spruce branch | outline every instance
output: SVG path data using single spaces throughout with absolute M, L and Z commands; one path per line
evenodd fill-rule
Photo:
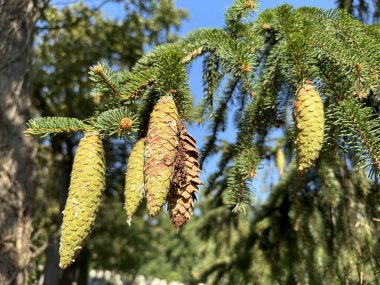
M 338 11 L 330 12 L 320 11 L 310 17 L 321 23 L 321 27 L 315 30 L 309 37 L 310 43 L 315 49 L 316 56 L 319 60 L 321 69 L 329 69 L 330 73 L 335 73 L 340 77 L 345 78 L 345 81 L 350 81 L 355 89 L 354 91 L 359 94 L 366 94 L 371 90 L 375 90 L 379 88 L 379 81 L 376 75 L 374 76 L 379 70 L 378 62 L 380 61 L 380 54 L 374 51 L 379 47 L 377 39 L 366 31 L 366 27 L 362 24 L 356 21 L 346 14 Z M 336 46 L 340 47 L 338 50 Z
M 150 86 L 143 94 L 141 97 L 136 114 L 138 119 L 139 117 L 140 129 L 138 133 L 139 137 L 144 137 L 148 128 L 149 121 L 151 110 L 152 112 L 155 103 L 158 99 L 154 86 Z
M 174 43 L 168 43 L 160 45 L 156 47 L 151 51 L 142 56 L 140 60 L 135 64 L 132 70 L 135 74 L 140 72 L 151 68 L 154 67 L 159 60 L 161 56 L 167 53 L 169 53 L 175 50 L 177 51 L 181 51 L 182 53 L 182 57 L 186 56 L 184 50 L 183 52 L 184 45 L 183 40 L 180 40 Z
M 154 66 L 158 70 L 157 77 L 157 82 L 153 86 L 156 93 L 160 96 L 171 96 L 175 99 L 179 112 L 183 117 L 187 117 L 192 108 L 193 100 L 188 82 L 187 67 L 180 63 L 185 53 L 180 48 L 176 49 L 167 50 L 159 56 Z
M 253 201 L 253 189 L 250 183 L 256 175 L 257 168 L 258 162 L 258 157 L 256 151 L 253 147 L 243 149 L 235 158 L 234 165 L 230 169 L 227 176 L 227 186 L 228 184 L 227 193 L 228 201 L 229 205 L 234 207 L 233 212 L 246 214 L 246 206 L 252 205 Z
M 251 83 L 252 81 L 249 75 L 250 70 L 251 71 L 249 67 L 247 67 L 246 70 L 247 70 L 243 75 L 244 82 L 245 86 L 248 91 L 250 96 L 253 97 L 255 96 L 255 94 L 252 87 L 252 83 Z
M 99 114 L 91 120 L 91 124 L 93 125 L 95 129 L 99 131 L 103 134 L 110 136 L 117 133 L 120 137 L 127 136 L 127 137 L 131 136 L 137 132 L 139 128 L 139 123 L 136 116 L 127 108 L 117 108 L 108 110 Z
M 242 39 L 238 39 L 231 37 L 226 31 L 215 29 L 202 29 L 189 34 L 185 40 L 185 43 L 195 43 L 199 46 L 203 47 L 204 50 L 215 54 L 219 59 L 220 63 L 223 68 L 224 73 L 230 73 L 237 77 L 241 77 L 246 71 L 248 66 L 252 71 L 256 64 L 256 56 L 252 49 L 250 42 L 246 42 Z
M 259 8 L 258 1 L 256 0 L 235 0 L 233 4 L 227 11 L 225 15 L 225 21 L 227 25 L 227 29 L 234 31 L 237 25 L 241 20 L 242 19 L 248 16 Z
M 336 116 L 336 123 L 340 130 L 339 134 L 343 141 L 347 143 L 358 156 L 358 164 L 364 167 L 370 166 L 371 165 L 375 167 L 376 172 L 380 172 L 380 120 L 378 116 L 374 114 L 372 108 L 366 107 L 361 103 L 350 97 L 348 97 L 338 102 L 335 107 L 339 115 Z
M 156 79 L 158 72 L 156 68 L 148 68 L 150 69 L 143 70 L 137 73 L 131 72 L 126 73 L 122 79 L 123 85 L 121 95 L 123 101 L 130 103 L 138 98 L 142 96 L 145 91 L 156 82 Z
M 223 127 L 226 121 L 226 118 L 228 106 L 233 97 L 234 92 L 239 83 L 239 79 L 234 78 L 230 78 L 225 88 L 223 96 L 219 99 L 219 105 L 215 112 L 215 114 L 212 119 L 212 122 L 210 126 L 211 133 L 208 137 L 206 142 L 200 151 L 201 156 L 200 157 L 200 164 L 201 169 L 207 157 L 215 152 L 216 148 L 215 144 L 217 140 L 217 136 L 219 132 Z
M 222 78 L 222 74 L 220 71 L 219 61 L 215 54 L 209 53 L 205 58 L 203 62 L 203 82 L 204 100 L 205 102 L 204 107 L 210 111 L 210 116 L 214 115 L 213 114 L 214 104 L 214 97 L 221 82 Z M 203 114 L 205 110 L 202 110 Z
M 194 50 L 190 52 L 182 59 L 180 63 L 183 64 L 187 64 L 194 60 L 196 58 L 202 55 L 206 52 L 206 49 L 203 47 L 199 47 Z
M 92 130 L 92 127 L 86 124 L 82 121 L 78 119 L 74 118 L 62 117 L 45 117 L 43 118 L 35 118 L 28 121 L 27 126 L 26 134 L 35 135 L 39 135 L 44 137 L 50 134 L 65 133 L 84 131 Z
M 237 148 L 244 147 L 252 142 L 254 134 L 260 135 L 257 138 L 257 146 L 260 148 L 269 129 L 274 123 L 276 119 L 276 108 L 274 108 L 276 101 L 281 90 L 283 78 L 281 72 L 281 58 L 278 44 L 274 47 L 268 47 L 269 51 L 267 51 L 266 61 L 268 66 L 262 69 L 259 77 L 255 85 L 254 98 L 246 107 L 242 116 L 238 123 L 238 130 L 236 144 Z
M 120 91 L 120 80 L 117 74 L 110 69 L 104 62 L 99 62 L 97 65 L 90 67 L 89 76 L 90 80 L 94 82 L 95 85 L 92 93 L 98 95 L 99 93 L 110 92 L 120 98 L 123 98 Z
M 215 187 L 216 181 L 222 177 L 224 177 L 224 173 L 225 173 L 229 163 L 231 162 L 236 154 L 236 148 L 234 144 L 231 144 L 227 142 L 224 142 L 220 148 L 219 150 L 222 154 L 222 156 L 219 161 L 218 164 L 217 168 L 218 170 L 210 175 L 209 176 L 207 182 L 207 186 L 205 190 L 204 189 L 205 196 L 209 194 L 213 191 Z

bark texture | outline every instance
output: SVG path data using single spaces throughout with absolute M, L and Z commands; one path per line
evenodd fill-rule
M 34 192 L 34 180 L 33 161 L 36 152 L 31 139 L 23 134 L 28 117 L 28 111 L 30 107 L 30 69 L 35 9 L 35 4 L 33 0 L 0 0 L 0 284 L 26 284 L 28 280 L 28 266 L 32 254 L 30 248 L 30 239 L 32 231 L 31 215 Z

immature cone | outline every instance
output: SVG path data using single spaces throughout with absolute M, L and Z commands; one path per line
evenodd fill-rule
M 276 151 L 276 161 L 277 167 L 279 171 L 279 175 L 282 176 L 284 172 L 285 164 L 285 156 L 282 147 L 278 147 Z
M 297 151 L 298 167 L 298 171 L 302 174 L 306 172 L 314 162 L 318 156 L 322 146 L 324 127 L 324 113 L 322 100 L 310 82 L 308 81 L 299 89 L 294 106 L 294 110 L 293 114 L 296 125 L 296 129 L 297 133 L 295 142 Z
M 128 161 L 128 166 L 125 179 L 125 208 L 127 215 L 128 219 L 128 223 L 130 223 L 132 217 L 142 200 L 144 195 L 144 171 L 143 173 L 144 165 L 144 139 L 140 139 L 134 146 L 130 154 Z
M 82 248 L 92 229 L 96 215 L 100 205 L 101 199 L 101 195 L 105 186 L 105 157 L 102 142 L 98 133 L 92 132 L 85 135 L 81 140 L 75 155 L 71 176 L 69 191 L 65 209 L 63 212 L 63 220 L 61 230 L 61 237 L 59 253 L 60 253 L 60 262 L 59 266 L 63 269 L 72 263 Z
M 178 122 L 179 129 L 180 143 L 177 155 L 174 175 L 168 197 L 168 210 L 171 221 L 177 229 L 181 228 L 191 217 L 193 213 L 195 194 L 198 191 L 197 186 L 203 183 L 200 180 L 200 172 L 198 159 L 199 155 L 196 145 L 196 143 L 192 136 L 188 134 L 182 122 Z
M 174 163 L 176 156 L 179 142 L 177 122 L 179 118 L 177 108 L 174 100 L 170 97 L 163 97 L 156 104 L 151 114 L 148 129 L 145 146 L 145 155 L 144 171 L 145 185 L 147 200 L 148 212 L 151 217 L 156 216 L 165 203 L 169 191 L 174 169 Z

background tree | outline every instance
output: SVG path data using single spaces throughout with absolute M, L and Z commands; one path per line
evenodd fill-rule
M 33 161 L 35 154 L 34 144 L 30 138 L 26 138 L 23 133 L 25 129 L 24 124 L 29 117 L 31 103 L 30 90 L 30 65 L 32 52 L 33 30 L 36 13 L 35 8 L 35 1 L 8 1 L 1 4 L 0 15 L 0 41 L 1 45 L 0 74 L 0 125 L 0 199 L 1 203 L 0 212 L 0 284 L 25 284 L 28 279 L 28 266 L 33 253 L 31 249 L 30 239 L 32 232 L 32 203 L 30 203 L 34 196 L 34 180 Z
M 339 8 L 345 10 L 361 21 L 368 23 L 374 22 L 378 22 L 380 18 L 380 1 L 376 0 L 370 1 L 361 0 L 357 1 L 351 0 L 339 0 L 337 1 L 336 2 Z

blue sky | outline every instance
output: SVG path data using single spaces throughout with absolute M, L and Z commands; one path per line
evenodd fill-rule
M 233 0 L 177 0 L 175 2 L 177 7 L 183 8 L 188 10 L 190 15 L 190 20 L 185 22 L 182 26 L 181 32 L 185 33 L 195 28 L 208 27 L 219 27 L 223 25 L 223 17 L 226 10 L 233 2 Z M 288 1 L 272 0 L 266 1 L 259 1 L 260 7 L 259 12 L 267 8 L 273 8 L 282 4 L 287 3 L 295 7 L 308 6 L 313 6 L 326 9 L 330 9 L 335 7 L 334 1 L 323 0 L 317 1 L 318 0 L 306 1 L 296 0 Z

